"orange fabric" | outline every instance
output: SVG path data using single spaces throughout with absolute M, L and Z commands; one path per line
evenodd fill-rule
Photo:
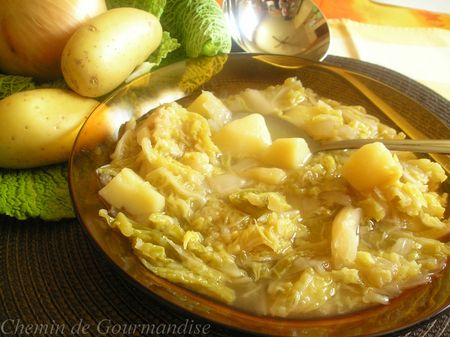
M 435 27 L 439 28 L 450 29 L 450 15 L 445 14 L 433 13 L 425 11 L 383 5 L 371 2 L 370 0 L 314 0 L 321 9 L 326 18 L 330 19 L 345 18 L 360 22 L 382 25 L 386 25 L 400 27 Z
M 313 0 L 321 9 L 326 18 L 331 19 L 345 18 L 360 22 L 401 27 L 432 27 L 450 29 L 450 15 L 429 12 L 425 11 L 382 5 L 374 3 L 369 0 Z M 217 0 L 221 6 L 224 0 Z

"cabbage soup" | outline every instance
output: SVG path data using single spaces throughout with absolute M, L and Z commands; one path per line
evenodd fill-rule
M 349 106 L 317 95 L 295 78 L 287 78 L 284 83 L 261 90 L 247 89 L 235 95 L 220 98 L 205 90 L 187 107 L 172 103 L 161 106 L 143 121 L 127 123 L 108 164 L 97 170 L 102 187 L 99 193 L 107 206 L 99 212 L 112 229 L 118 231 L 128 239 L 134 252 L 146 268 L 163 278 L 245 311 L 257 314 L 280 317 L 318 317 L 348 313 L 375 305 L 384 305 L 407 289 L 429 282 L 445 268 L 450 249 L 450 245 L 443 240 L 450 232 L 450 223 L 446 212 L 447 194 L 441 191 L 447 176 L 440 164 L 407 152 L 391 152 L 382 143 L 376 142 L 357 149 L 312 154 L 304 138 L 271 134 L 267 116 L 275 116 L 293 125 L 316 140 L 336 140 L 356 138 L 405 138 L 404 134 L 382 123 L 359 106 Z

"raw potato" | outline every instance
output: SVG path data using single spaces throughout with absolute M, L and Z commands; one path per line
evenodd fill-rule
M 154 188 L 150 183 L 144 180 L 132 170 L 128 168 L 123 168 L 112 180 L 99 191 L 100 196 L 111 205 L 120 210 L 124 210 L 136 216 L 148 216 L 152 213 L 162 211 L 165 206 L 165 198 L 158 192 Z
M 311 152 L 306 141 L 302 138 L 280 138 L 275 140 L 267 150 L 264 156 L 264 161 L 269 164 L 280 168 L 289 169 L 294 169 L 298 168 L 304 164 L 309 158 L 311 156 Z
M 148 12 L 133 8 L 123 8 L 112 9 L 85 22 L 72 36 L 63 50 L 61 64 L 62 71 L 67 84 L 75 91 L 81 95 L 89 97 L 97 97 L 107 94 L 119 86 L 133 71 L 136 67 L 143 63 L 160 44 L 162 36 L 162 28 L 157 18 Z
M 53 88 L 29 90 L 17 93 L 0 100 L 0 167 L 13 168 L 24 168 L 41 166 L 66 161 L 69 157 L 75 138 L 82 124 L 90 113 L 98 104 L 96 100 L 79 96 L 71 91 Z
M 213 139 L 221 150 L 227 154 L 236 157 L 260 157 L 271 143 L 271 136 L 264 119 L 262 115 L 255 113 L 242 118 L 234 120 L 227 124 L 214 135 Z
M 389 184 L 399 179 L 402 175 L 403 170 L 399 162 L 395 160 L 391 152 L 380 142 L 377 142 L 365 145 L 353 153 L 343 167 L 343 177 L 356 189 L 360 191 L 368 191 L 376 187 Z

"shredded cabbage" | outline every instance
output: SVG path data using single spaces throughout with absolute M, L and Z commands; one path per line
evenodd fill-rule
M 101 209 L 100 214 L 110 226 L 128 238 L 136 254 L 147 268 L 161 277 L 245 310 L 264 315 L 287 317 L 313 317 L 346 313 L 375 305 L 386 304 L 404 290 L 431 281 L 431 276 L 443 270 L 450 254 L 450 244 L 438 240 L 450 233 L 450 222 L 446 213 L 448 195 L 440 190 L 447 177 L 440 164 L 409 154 L 397 156 L 403 171 L 401 177 L 364 191 L 355 190 L 342 174 L 345 163 L 352 155 L 352 151 L 334 151 L 314 154 L 303 166 L 293 169 L 276 168 L 283 176 L 274 184 L 271 179 L 254 179 L 255 169 L 262 175 L 272 173 L 263 158 L 235 158 L 223 155 L 214 142 L 214 132 L 207 118 L 173 103 L 160 108 L 141 123 L 130 122 L 118 143 L 111 162 L 97 171 L 105 184 L 124 167 L 131 168 L 160 192 L 166 201 L 164 212 L 153 213 L 146 219 L 135 219 L 112 206 L 109 212 Z M 254 112 L 278 116 L 291 121 L 317 139 L 363 137 L 400 138 L 401 134 L 370 116 L 360 107 L 346 106 L 319 96 L 303 86 L 296 78 L 290 78 L 280 85 L 260 90 L 250 89 L 223 100 L 233 113 Z M 322 129 L 327 125 L 335 131 L 325 134 Z M 346 243 L 352 245 L 351 253 L 347 251 Z

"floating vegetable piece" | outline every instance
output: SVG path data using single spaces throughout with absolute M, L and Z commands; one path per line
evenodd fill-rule
M 96 97 L 104 95 L 118 87 L 132 73 L 134 69 L 146 60 L 152 52 L 156 50 L 161 43 L 162 33 L 161 25 L 155 16 L 145 11 L 133 8 L 114 8 L 88 21 L 74 33 L 64 48 L 61 63 L 62 71 L 67 84 L 75 91 L 81 95 L 91 97 Z
M 377 142 L 365 145 L 352 154 L 348 161 L 345 164 L 343 168 L 343 177 L 356 189 L 360 191 L 366 191 L 378 186 L 387 185 L 399 179 L 402 175 L 403 170 L 401 165 L 387 148 L 382 143 Z
M 237 175 L 230 173 L 223 173 L 225 174 L 216 175 L 209 178 L 208 182 L 210 189 L 219 195 L 224 196 L 228 195 L 237 191 L 245 185 L 246 181 Z
M 106 6 L 104 0 L 29 0 L 25 1 L 9 0 L 1 0 L 0 5 L 0 20 L 1 24 L 0 35 L 0 71 L 9 74 L 31 76 L 41 80 L 54 79 L 61 76 L 60 61 L 62 51 L 67 41 L 75 31 L 79 27 L 88 19 L 106 11 Z
M 231 48 L 231 37 L 227 28 L 222 11 L 218 4 L 215 0 L 168 0 L 163 14 L 161 20 L 163 25 L 173 36 L 179 40 L 184 47 L 188 57 L 209 56 L 230 52 Z
M 300 167 L 311 157 L 311 152 L 306 141 L 302 138 L 280 138 L 275 140 L 267 150 L 264 156 L 264 160 L 269 164 L 280 168 L 289 169 L 295 169 Z
M 355 261 L 359 243 L 359 225 L 361 220 L 362 212 L 360 208 L 355 208 L 348 206 L 340 210 L 338 214 L 335 217 L 332 224 L 331 243 L 331 255 L 333 263 L 335 269 L 339 269 L 345 266 L 348 266 Z
M 271 143 L 271 136 L 266 124 L 263 116 L 255 113 L 239 119 L 230 122 L 218 131 L 213 137 L 213 139 L 218 146 L 225 154 L 236 157 L 258 157 L 266 150 Z
M 75 138 L 82 124 L 90 113 L 98 104 L 96 100 L 83 97 L 66 90 L 53 88 L 29 90 L 17 93 L 0 100 L 0 167 L 17 168 L 35 167 L 62 162 L 68 159 Z
M 246 189 L 248 190 L 243 189 L 229 195 L 228 198 L 231 203 L 236 207 L 241 210 L 245 212 L 258 217 L 267 212 L 284 212 L 290 210 L 291 206 L 287 202 L 284 196 L 277 192 L 263 192 L 256 190 Z
M 231 113 L 221 100 L 212 93 L 208 91 L 202 91 L 202 93 L 188 106 L 187 110 L 201 114 L 203 117 L 207 118 L 209 123 L 212 130 L 216 130 L 221 128 L 225 124 L 231 120 Z
M 264 167 L 254 167 L 247 170 L 242 173 L 243 176 L 263 183 L 268 184 L 276 185 L 281 183 L 285 180 L 287 176 L 285 171 L 279 168 L 272 167 L 268 168 Z
M 150 183 L 144 180 L 132 170 L 124 167 L 110 182 L 99 191 L 100 196 L 106 200 L 110 204 L 120 210 L 125 210 L 133 215 L 142 216 L 148 216 L 152 213 L 161 211 L 164 209 L 165 201 L 164 197 L 153 188 Z

